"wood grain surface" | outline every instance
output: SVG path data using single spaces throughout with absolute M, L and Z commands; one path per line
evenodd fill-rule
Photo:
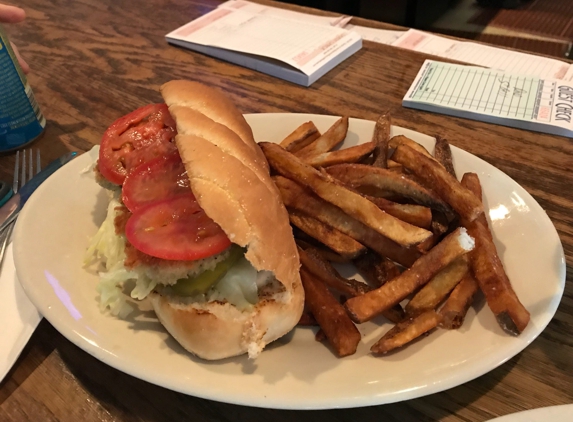
M 33 70 L 29 79 L 48 121 L 44 136 L 33 145 L 41 149 L 45 163 L 69 150 L 84 151 L 99 143 L 102 132 L 118 117 L 146 103 L 161 101 L 158 89 L 161 84 L 176 77 L 196 80 L 224 89 L 244 113 L 293 112 L 341 115 L 374 120 L 383 108 L 390 108 L 395 124 L 432 135 L 437 134 L 499 168 L 525 188 L 541 204 L 556 227 L 564 247 L 567 261 L 567 278 L 564 296 L 555 316 L 543 333 L 524 351 L 488 374 L 448 391 L 405 402 L 367 408 L 301 412 L 248 408 L 185 396 L 128 376 L 98 361 L 66 340 L 46 320 L 42 321 L 14 368 L 0 385 L 0 422 L 46 421 L 169 421 L 204 420 L 227 421 L 380 421 L 484 421 L 494 417 L 536 407 L 573 403 L 573 140 L 403 108 L 400 102 L 427 55 L 364 41 L 363 49 L 307 88 L 166 44 L 163 36 L 170 31 L 218 6 L 219 0 L 22 0 L 19 5 L 27 10 L 26 22 L 6 28 Z M 15 154 L 0 155 L 0 179 L 11 180 Z M 392 26 L 356 19 L 357 23 L 388 28 Z

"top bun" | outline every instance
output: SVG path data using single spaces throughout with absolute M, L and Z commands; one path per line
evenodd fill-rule
M 217 90 L 195 82 L 178 80 L 166 83 L 161 88 L 161 93 L 177 125 L 176 144 L 190 180 L 191 189 L 207 215 L 220 226 L 232 242 L 247 249 L 245 257 L 258 271 L 271 271 L 284 287 L 281 300 L 288 304 L 288 315 L 278 315 L 282 320 L 280 333 L 275 332 L 271 341 L 285 334 L 297 323 L 303 308 L 304 296 L 299 273 L 299 258 L 287 212 L 282 202 L 278 190 L 270 178 L 267 161 L 253 138 L 252 131 L 242 115 L 230 100 Z M 260 342 L 267 331 L 276 331 L 270 326 L 261 326 L 254 338 L 241 345 L 241 353 L 247 351 L 253 342 Z M 185 334 L 169 331 L 190 351 L 197 354 L 197 348 L 180 340 Z M 210 358 L 210 352 L 198 354 L 208 359 L 226 357 L 226 352 L 220 350 Z M 167 316 L 158 314 L 164 324 Z M 229 356 L 237 353 L 236 347 Z

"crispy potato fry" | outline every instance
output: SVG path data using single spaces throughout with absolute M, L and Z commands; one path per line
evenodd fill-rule
M 453 164 L 453 159 L 451 151 L 450 145 L 446 139 L 438 136 L 435 143 L 434 156 L 435 158 L 446 170 L 449 173 L 455 178 L 457 178 Z
M 321 199 L 307 189 L 292 180 L 276 175 L 273 179 L 281 194 L 283 201 L 287 208 L 299 210 L 301 212 L 312 215 L 318 220 L 351 237 L 362 244 L 369 247 L 382 256 L 387 257 L 404 266 L 410 266 L 422 254 L 415 248 L 406 248 L 381 235 L 374 230 L 355 219 L 350 217 L 339 208 Z
M 347 135 L 348 127 L 348 117 L 342 117 L 329 128 L 325 133 L 308 145 L 296 152 L 296 156 L 303 158 L 314 156 L 331 150 L 343 141 Z
M 470 270 L 466 274 L 454 289 L 439 312 L 442 317 L 442 321 L 440 323 L 440 327 L 448 329 L 458 329 L 463 323 L 468 310 L 472 303 L 473 299 L 479 288 L 478 284 Z
M 366 196 L 367 198 L 385 212 L 410 224 L 427 229 L 431 228 L 432 222 L 432 212 L 430 208 L 418 205 L 406 204 L 400 204 L 383 198 L 379 198 L 370 196 Z
M 404 310 L 400 304 L 396 304 L 391 308 L 383 312 L 382 313 L 383 316 L 391 322 L 396 323 L 402 322 L 406 315 Z
M 315 335 L 315 341 L 320 342 L 328 341 L 324 331 L 323 330 L 319 328 Z
M 351 297 L 357 296 L 373 289 L 366 284 L 353 279 L 347 279 L 341 276 L 331 264 L 318 253 L 312 249 L 306 250 L 299 248 L 299 253 L 301 265 L 305 268 L 312 274 L 317 277 L 329 287 L 341 293 Z
M 347 263 L 352 261 L 346 257 L 345 257 L 322 245 L 317 245 L 313 243 L 310 243 L 302 239 L 294 238 L 298 246 L 305 250 L 312 249 L 316 253 L 320 254 L 322 257 L 330 262 L 343 263 Z
M 376 167 L 387 168 L 388 166 L 387 160 L 388 156 L 388 145 L 390 137 L 391 127 L 391 119 L 388 111 L 384 111 L 377 120 L 375 126 L 372 139 L 376 146 L 373 152 L 373 160 L 372 165 Z
M 395 149 L 402 144 L 407 145 L 411 148 L 433 160 L 436 159 L 431 155 L 427 149 L 420 144 L 405 136 L 401 135 L 398 135 L 391 138 L 389 142 L 389 148 Z
M 462 178 L 461 184 L 468 189 L 482 202 L 482 189 L 480 181 L 478 175 L 475 173 L 465 173 Z M 480 214 L 477 218 L 485 227 L 489 227 L 486 216 L 484 211 L 484 213 Z M 490 230 L 488 230 L 489 237 L 493 240 L 493 238 Z M 466 221 L 462 221 L 463 226 L 469 223 Z
M 327 174 L 322 173 L 304 163 L 278 145 L 264 142 L 259 144 L 272 167 L 279 173 L 309 187 L 320 197 L 343 210 L 344 212 L 365 224 L 384 236 L 403 246 L 410 246 L 421 242 L 431 236 L 431 232 L 404 222 L 382 211 L 374 204 L 357 193 L 339 184 Z
M 397 348 L 402 347 L 424 334 L 437 327 L 441 319 L 441 315 L 432 310 L 423 313 L 415 318 L 399 323 L 389 331 L 375 344 L 371 348 L 371 352 L 379 354 L 384 354 Z
M 407 304 L 405 310 L 408 316 L 414 316 L 429 310 L 434 310 L 447 296 L 456 286 L 468 271 L 468 263 L 467 256 L 465 255 L 454 261 L 435 275 L 429 282 L 422 287 Z
M 396 195 L 410 199 L 421 205 L 448 213 L 452 212 L 450 206 L 434 193 L 405 176 L 396 172 L 386 169 L 377 168 L 360 164 L 342 164 L 328 167 L 326 171 L 335 178 L 345 184 L 359 191 L 361 187 L 370 187 Z
M 312 314 L 307 310 L 306 310 L 301 314 L 301 318 L 300 318 L 298 323 L 296 324 L 299 326 L 316 326 L 319 324 L 318 323 Z
M 387 258 L 380 256 L 372 251 L 370 251 L 354 259 L 353 262 L 359 272 L 369 284 L 375 287 L 380 287 L 388 281 L 398 276 L 401 272 L 397 265 Z
M 462 177 L 461 184 L 468 189 L 482 202 L 482 188 L 479 179 L 478 174 L 469 172 L 464 174 Z M 485 214 L 483 216 L 485 219 Z
M 468 227 L 468 231 L 476 240 L 476 250 L 470 257 L 472 270 L 477 281 L 486 298 L 488 304 L 501 327 L 507 332 L 514 335 L 521 333 L 529 323 L 530 314 L 519 300 L 512 287 L 498 255 L 487 226 L 475 219 Z
M 447 233 L 450 227 L 448 220 L 448 216 L 440 211 L 432 210 L 431 232 L 433 232 L 433 236 L 425 241 L 417 245 L 418 250 L 425 252 L 437 244 L 444 234 Z M 456 223 L 451 229 L 459 227 Z M 452 218 L 454 218 L 452 213 Z
M 469 256 L 472 271 L 484 295 L 489 306 L 501 327 L 507 332 L 514 335 L 521 333 L 529 323 L 530 315 L 517 296 L 505 271 L 497 252 L 485 213 L 472 221 L 462 218 L 462 224 L 467 227 L 468 231 L 476 240 L 476 248 Z M 462 180 L 463 184 L 471 188 L 470 192 L 481 193 L 481 186 L 477 175 L 465 174 Z M 481 197 L 473 196 L 481 202 Z
M 308 145 L 320 137 L 320 133 L 312 121 L 308 121 L 301 125 L 290 134 L 282 141 L 281 140 L 280 145 L 288 151 L 292 153 L 296 152 L 300 150 Z
M 402 172 L 403 170 L 403 166 L 395 161 L 394 160 L 388 159 L 387 162 L 387 168 L 392 171 L 398 172 Z
M 399 275 L 400 271 L 397 265 L 393 262 L 385 257 L 381 257 L 374 252 L 370 251 L 368 253 L 353 260 L 353 261 L 359 272 L 370 285 L 377 287 L 382 285 L 389 280 Z M 405 316 L 404 310 L 400 304 L 396 304 L 395 306 L 382 313 L 382 315 L 392 322 L 397 323 L 403 320 Z
M 481 201 L 477 199 L 473 193 L 463 186 L 437 162 L 418 152 L 406 145 L 400 144 L 394 152 L 393 158 L 411 171 L 419 178 L 432 186 L 434 191 L 444 200 L 463 218 L 471 222 L 480 215 L 484 211 Z
M 292 224 L 310 236 L 320 241 L 347 259 L 352 259 L 366 252 L 366 248 L 361 244 L 349 236 L 330 226 L 314 218 L 296 210 L 289 210 L 289 218 Z
M 342 306 L 330 292 L 324 283 L 311 274 L 305 268 L 301 268 L 301 278 L 305 292 L 305 297 L 306 303 L 315 318 L 332 346 L 336 352 L 340 357 L 347 356 L 355 353 L 361 338 L 359 331 L 350 319 Z
M 448 231 L 449 227 L 449 223 L 447 217 L 444 213 L 435 211 L 432 214 L 432 218 L 431 229 L 435 236 L 440 237 Z
M 364 158 L 371 154 L 375 147 L 375 142 L 369 142 L 343 149 L 319 154 L 311 156 L 305 156 L 303 159 L 304 162 L 314 167 L 323 167 L 345 163 L 355 163 L 360 161 Z
M 410 294 L 428 282 L 437 273 L 456 259 L 474 248 L 474 240 L 467 234 L 464 228 L 459 228 L 451 233 L 425 255 L 421 256 L 413 265 L 399 276 L 389 281 L 382 286 L 363 295 L 349 299 L 345 304 L 348 313 L 355 322 L 361 323 L 369 320 L 403 300 Z

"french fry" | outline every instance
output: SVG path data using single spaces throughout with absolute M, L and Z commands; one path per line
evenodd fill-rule
M 299 248 L 299 253 L 301 265 L 305 268 L 312 274 L 317 277 L 329 287 L 345 295 L 352 297 L 360 295 L 373 289 L 366 284 L 353 279 L 347 279 L 341 276 L 332 265 L 319 254 L 311 249 L 305 251 Z
M 389 112 L 385 110 L 377 120 L 375 126 L 372 141 L 375 143 L 376 147 L 373 152 L 373 159 L 372 166 L 383 168 L 388 168 L 387 157 L 388 159 L 388 145 L 390 137 L 391 127 L 391 121 Z
M 436 139 L 434 153 L 434 157 L 446 170 L 449 173 L 455 178 L 458 179 L 453 165 L 453 159 L 451 151 L 450 145 L 446 139 L 439 136 Z
M 425 241 L 417 245 L 417 249 L 421 251 L 421 252 L 425 252 L 434 246 L 450 228 L 447 215 L 443 213 L 438 211 L 432 210 L 432 214 L 431 229 L 433 236 Z M 453 214 L 450 217 L 455 218 Z M 453 228 L 458 227 L 455 224 Z
M 475 250 L 470 255 L 471 268 L 489 306 L 501 327 L 507 332 L 514 335 L 521 333 L 529 323 L 530 315 L 515 293 L 498 254 L 485 214 L 470 222 L 462 218 L 462 222 L 467 228 L 469 233 L 475 238 L 476 244 Z M 464 175 L 463 181 L 465 185 L 473 187 L 471 191 L 478 193 L 482 190 L 477 175 Z M 481 202 L 481 197 L 473 196 Z
M 359 331 L 350 319 L 342 306 L 330 292 L 324 283 L 309 273 L 306 269 L 301 268 L 301 278 L 305 292 L 305 300 L 308 307 L 311 312 L 324 332 L 329 342 L 340 357 L 351 355 L 355 353 L 361 338 Z
M 377 168 L 359 164 L 339 164 L 341 165 L 329 166 L 326 170 L 331 176 L 352 188 L 362 191 L 361 188 L 366 187 L 374 188 L 375 190 L 387 192 L 413 200 L 418 204 L 448 213 L 452 212 L 450 206 L 434 193 L 405 176 L 399 173 L 386 169 Z
M 349 260 L 354 258 L 366 252 L 366 248 L 361 244 L 349 236 L 322 222 L 297 210 L 289 210 L 289 218 L 292 224 L 308 235 L 318 240 L 342 256 Z
M 381 257 L 374 252 L 371 251 L 353 260 L 354 263 L 359 272 L 370 285 L 377 287 L 382 285 L 389 280 L 399 275 L 400 271 L 397 265 L 387 258 Z M 405 316 L 404 310 L 400 304 L 397 304 L 393 307 L 382 313 L 382 315 L 392 322 L 397 323 L 403 320 Z
M 388 159 L 387 162 L 387 168 L 392 171 L 398 172 L 399 173 L 403 171 L 403 166 L 395 161 L 390 159 Z
M 421 256 L 413 265 L 399 276 L 389 281 L 382 286 L 363 295 L 349 299 L 345 304 L 348 313 L 355 322 L 361 323 L 369 320 L 400 302 L 413 292 L 428 282 L 437 273 L 456 259 L 470 251 L 474 248 L 474 241 L 466 232 L 465 228 L 459 228 L 451 233 L 425 255 Z
M 382 313 L 383 316 L 391 322 L 396 323 L 403 321 L 406 315 L 404 310 L 400 304 L 396 304 L 391 308 L 383 312 Z
M 468 231 L 476 240 L 476 250 L 471 256 L 471 266 L 474 274 L 490 308 L 493 312 L 500 326 L 507 332 L 514 335 L 521 333 L 529 323 L 530 314 L 519 300 L 513 289 L 497 253 L 495 246 L 490 236 L 488 227 L 475 219 L 468 227 Z
M 285 138 L 280 142 L 280 146 L 284 148 L 288 151 L 293 153 L 300 150 L 314 141 L 320 137 L 320 133 L 312 121 L 308 121 L 301 125 Z
M 374 230 L 355 219 L 350 217 L 339 208 L 321 199 L 307 189 L 292 180 L 276 175 L 273 179 L 278 188 L 284 203 L 287 207 L 311 215 L 316 219 L 351 237 L 362 244 L 372 249 L 380 255 L 387 257 L 404 266 L 410 266 L 422 254 L 415 248 L 406 248 L 381 235 Z
M 469 173 L 465 173 L 462 177 L 461 184 L 468 189 L 482 202 L 482 189 L 481 184 L 479 180 L 479 176 L 475 173 L 467 172 Z M 483 216 L 485 219 L 485 214 Z
M 454 261 L 435 275 L 429 282 L 422 287 L 407 304 L 405 310 L 407 315 L 414 316 L 429 310 L 434 310 L 447 296 L 456 286 L 468 271 L 468 266 L 467 257 L 464 255 Z
M 439 238 L 448 231 L 449 227 L 449 223 L 446 215 L 440 212 L 434 211 L 432 214 L 432 218 L 431 229 L 434 235 Z
M 315 341 L 320 342 L 328 341 L 327 340 L 327 338 L 323 330 L 319 328 L 315 335 Z
M 444 167 L 435 161 L 403 144 L 400 144 L 396 149 L 393 155 L 393 159 L 405 166 L 419 178 L 432 186 L 434 191 L 454 209 L 460 216 L 468 221 L 472 221 L 484 212 L 482 202 L 469 190 L 461 185 L 459 181 L 446 171 Z
M 437 327 L 441 320 L 441 316 L 433 310 L 424 312 L 415 318 L 398 324 L 389 331 L 376 343 L 371 348 L 371 352 L 379 354 L 384 354 L 401 347 L 407 344 L 424 334 Z
M 404 222 L 382 211 L 374 204 L 357 193 L 337 183 L 330 177 L 305 164 L 296 157 L 285 150 L 277 144 L 263 142 L 259 144 L 272 167 L 280 174 L 307 186 L 315 192 L 318 196 L 343 210 L 344 212 L 365 224 L 384 236 L 403 246 L 410 246 L 421 242 L 431 236 L 431 232 Z
M 320 254 L 322 257 L 330 262 L 343 263 L 347 263 L 351 261 L 351 260 L 322 245 L 317 245 L 313 243 L 310 243 L 302 239 L 296 238 L 295 235 L 295 240 L 298 246 L 304 250 L 311 249 L 316 253 Z
M 298 323 L 296 324 L 299 326 L 314 326 L 319 325 L 314 317 L 309 311 L 305 310 L 301 315 L 301 318 L 300 318 Z
M 369 284 L 375 287 L 380 287 L 388 281 L 400 275 L 400 270 L 395 263 L 387 258 L 380 256 L 372 251 L 370 251 L 354 259 L 353 262 L 359 272 Z
M 317 154 L 312 156 L 305 156 L 303 159 L 304 162 L 314 167 L 325 167 L 338 164 L 347 163 L 355 163 L 360 161 L 364 158 L 371 154 L 375 147 L 375 142 L 368 142 L 351 147 L 339 150 Z
M 406 204 L 400 204 L 383 198 L 379 198 L 370 196 L 365 197 L 378 206 L 379 208 L 387 213 L 408 223 L 422 228 L 429 229 L 432 224 L 432 212 L 430 208 L 418 205 Z
M 427 149 L 420 144 L 405 136 L 401 135 L 393 136 L 389 141 L 389 148 L 396 149 L 399 145 L 403 144 L 408 146 L 411 148 L 433 160 L 436 159 L 431 155 Z
M 461 184 L 468 189 L 482 202 L 482 188 L 477 174 L 468 172 L 462 176 Z M 484 226 L 489 227 L 486 216 L 484 211 L 484 213 L 480 214 L 477 218 Z M 493 240 L 493 238 L 490 230 L 488 230 L 489 237 Z M 463 226 L 469 223 L 466 221 L 462 221 Z
M 440 323 L 440 327 L 448 329 L 458 329 L 463 323 L 468 310 L 472 303 L 473 299 L 479 288 L 478 284 L 470 270 L 466 274 L 454 289 L 439 312 L 442 317 L 442 321 Z
M 347 134 L 348 128 L 348 117 L 342 117 L 336 122 L 323 134 L 311 143 L 298 151 L 296 151 L 296 155 L 302 158 L 314 156 L 318 154 L 330 151 L 344 140 Z

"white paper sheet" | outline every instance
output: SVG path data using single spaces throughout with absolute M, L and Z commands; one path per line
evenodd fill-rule
M 356 32 L 361 35 L 362 39 L 365 40 L 389 45 L 395 42 L 399 38 L 407 31 L 388 30 L 366 27 L 351 24 L 347 24 L 344 28 L 348 30 Z
M 42 317 L 27 297 L 17 279 L 13 259 L 12 245 L 10 244 L 7 249 L 0 275 L 0 319 L 1 323 L 0 334 L 0 383 L 14 364 L 40 321 Z
M 269 6 L 242 0 L 232 0 L 221 4 L 218 8 L 225 8 L 235 10 L 241 10 L 245 12 L 257 14 L 264 14 L 298 20 L 304 22 L 309 22 L 331 26 L 343 26 L 352 17 L 342 16 L 331 17 L 314 15 Z
M 544 78 L 561 79 L 565 78 L 570 68 L 569 64 L 561 61 L 544 57 L 493 47 L 471 42 L 463 42 L 411 29 L 394 42 L 393 46 L 403 48 L 486 67 L 523 75 L 533 75 Z
M 256 7 L 254 12 L 239 8 L 220 7 L 166 35 L 169 42 L 214 56 L 295 82 L 308 85 L 361 48 L 362 44 L 360 34 L 333 26 L 311 22 L 268 13 L 258 13 Z M 294 70 L 300 71 L 303 78 L 297 78 Z

